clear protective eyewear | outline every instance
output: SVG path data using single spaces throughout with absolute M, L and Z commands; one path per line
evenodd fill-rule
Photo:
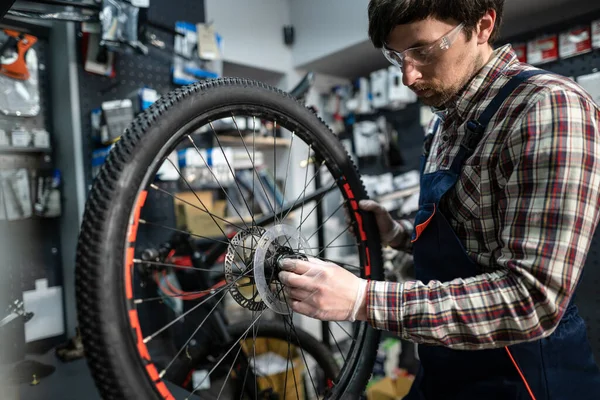
M 449 49 L 458 36 L 459 33 L 464 26 L 463 22 L 445 35 L 431 44 L 410 48 L 400 52 L 388 48 L 386 44 L 383 45 L 382 52 L 388 61 L 402 70 L 404 63 L 408 63 L 414 66 L 422 66 L 430 64 L 436 60 L 440 53 Z

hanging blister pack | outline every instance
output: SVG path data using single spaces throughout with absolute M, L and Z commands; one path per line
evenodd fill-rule
M 61 194 L 60 189 L 62 181 L 60 170 L 55 169 L 47 173 L 38 175 L 35 184 L 35 201 L 34 208 L 35 214 L 41 217 L 50 218 L 61 216 Z
M 132 48 L 144 54 L 148 53 L 147 47 L 138 40 L 138 24 L 139 8 L 126 1 L 120 0 L 102 0 L 102 9 L 100 13 L 100 19 L 102 30 L 100 45 L 115 51 L 123 50 L 122 44 L 126 44 Z
M 207 34 L 215 34 L 212 29 L 206 30 L 200 23 L 200 35 L 198 25 L 187 22 L 178 21 L 175 25 L 175 29 L 179 34 L 175 35 L 174 44 L 173 69 L 173 83 L 180 85 L 185 85 L 193 83 L 201 79 L 214 79 L 220 76 L 222 68 L 222 64 L 220 61 L 220 53 L 218 37 L 215 39 L 217 46 L 204 46 L 202 52 L 200 49 L 199 39 L 203 37 L 203 43 L 207 42 L 206 37 Z M 200 56 L 205 56 L 210 58 L 204 59 L 200 58 Z
M 6 219 L 11 221 L 30 218 L 32 215 L 32 203 L 31 199 L 29 174 L 27 169 L 22 168 L 17 170 L 6 170 L 0 171 L 0 178 L 2 182 L 2 188 L 5 212 Z
M 378 156 L 382 154 L 382 135 L 376 122 L 367 120 L 354 123 L 353 131 L 353 135 L 355 151 L 356 156 L 360 158 L 361 157 Z
M 37 116 L 40 110 L 38 67 L 38 59 L 36 51 L 32 47 L 37 41 L 36 37 L 9 30 L 5 30 L 0 33 L 0 43 L 2 43 L 2 50 L 0 54 L 0 111 L 6 115 L 28 117 Z

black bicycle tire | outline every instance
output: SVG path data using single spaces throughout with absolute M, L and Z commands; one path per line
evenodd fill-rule
M 242 107 L 268 109 L 285 116 L 298 127 L 298 136 L 301 130 L 310 136 L 311 144 L 325 156 L 328 167 L 336 168 L 347 197 L 352 203 L 354 228 L 367 259 L 368 270 L 366 277 L 373 280 L 383 280 L 383 266 L 379 236 L 373 214 L 363 212 L 356 207 L 356 202 L 367 195 L 356 168 L 338 139 L 314 113 L 284 92 L 261 83 L 243 79 L 226 78 L 194 84 L 175 90 L 164 96 L 136 118 L 113 148 L 95 181 L 87 201 L 76 252 L 76 292 L 79 324 L 89 366 L 99 391 L 105 399 L 139 399 L 165 398 L 166 388 L 160 379 L 153 364 L 142 360 L 145 345 L 141 346 L 141 332 L 131 321 L 123 276 L 123 268 L 127 261 L 124 257 L 131 219 L 141 195 L 140 188 L 148 169 L 166 157 L 167 145 L 176 139 L 174 135 L 187 124 L 212 110 L 238 110 Z M 365 323 L 357 331 L 354 344 L 358 350 L 350 354 L 342 371 L 349 368 L 347 381 L 335 387 L 332 398 L 358 398 L 363 391 L 370 376 L 379 340 L 379 332 Z M 135 332 L 140 336 L 124 335 L 127 331 Z
M 322 343 L 301 328 L 296 327 L 295 330 L 297 341 L 291 342 L 305 353 L 303 354 L 312 356 L 323 371 L 326 378 L 334 379 L 339 372 L 339 368 L 330 350 Z M 194 349 L 190 351 L 188 356 L 178 358 L 171 368 L 172 372 L 168 374 L 168 379 L 175 384 L 179 385 L 185 381 L 188 376 L 191 369 L 201 360 L 205 360 L 209 354 L 215 351 L 214 347 L 203 346 Z M 283 322 L 266 321 L 262 321 L 252 333 L 257 338 L 261 338 L 278 339 L 286 341 L 289 339 L 289 328 L 284 327 Z M 228 334 L 233 338 L 238 338 L 242 336 L 247 329 L 248 325 L 244 323 L 237 323 L 227 327 Z M 235 343 L 227 343 L 223 347 L 228 350 Z

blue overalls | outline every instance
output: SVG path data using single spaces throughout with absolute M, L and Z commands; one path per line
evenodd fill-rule
M 419 345 L 421 366 L 410 392 L 404 399 L 450 400 L 530 399 L 585 400 L 600 400 L 600 372 L 595 363 L 587 337 L 584 323 L 572 299 L 559 325 L 553 334 L 543 339 L 502 348 L 476 351 L 456 350 L 441 346 Z M 462 244 L 445 217 L 439 210 L 440 200 L 457 182 L 464 160 L 470 156 L 481 138 L 489 121 L 504 101 L 517 86 L 531 76 L 546 71 L 536 70 L 521 73 L 511 79 L 501 90 L 477 120 L 467 122 L 467 133 L 457 156 L 450 169 L 424 174 L 424 168 L 429 149 L 423 155 L 421 163 L 421 190 L 413 237 L 413 250 L 416 278 L 425 283 L 434 280 L 445 282 L 458 278 L 472 277 L 478 274 L 478 266 L 466 253 Z

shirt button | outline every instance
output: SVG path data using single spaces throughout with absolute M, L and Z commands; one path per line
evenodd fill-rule
M 449 138 L 450 137 L 446 134 L 443 134 L 441 138 L 443 142 L 448 142 Z

